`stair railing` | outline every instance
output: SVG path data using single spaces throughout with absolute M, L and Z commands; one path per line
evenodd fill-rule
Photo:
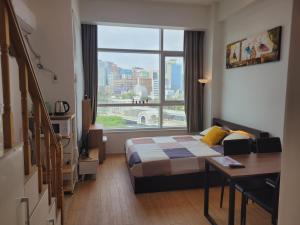
M 30 57 L 27 49 L 24 40 L 11 0 L 0 0 L 0 33 L 1 61 L 4 109 L 3 118 L 3 127 L 4 145 L 5 149 L 13 148 L 15 144 L 13 117 L 11 98 L 11 76 L 9 62 L 12 55 L 16 58 L 19 69 L 19 87 L 21 94 L 22 128 L 22 133 L 24 145 L 24 169 L 25 175 L 31 175 L 33 168 L 33 159 L 31 146 L 29 140 L 29 113 L 28 104 L 31 98 L 33 105 L 34 136 L 35 156 L 36 165 L 38 172 L 38 189 L 41 194 L 43 188 L 43 184 L 47 184 L 49 192 L 49 205 L 51 202 L 51 197 L 57 198 L 57 210 L 61 210 L 61 222 L 63 225 L 63 172 L 62 174 L 63 160 L 62 156 L 63 152 L 60 137 L 55 134 L 51 124 L 50 118 L 48 114 Z M 42 154 L 41 146 L 42 130 L 45 147 L 44 154 Z

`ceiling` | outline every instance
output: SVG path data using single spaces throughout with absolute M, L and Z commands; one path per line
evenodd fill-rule
M 191 4 L 205 5 L 209 5 L 215 2 L 221 1 L 219 0 L 125 0 L 128 1 L 145 2 L 163 2 L 174 3 Z M 110 0 L 100 0 L 103 1 L 112 1 Z

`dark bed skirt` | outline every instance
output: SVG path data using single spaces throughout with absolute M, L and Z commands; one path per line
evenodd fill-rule
M 177 190 L 191 189 L 200 188 L 204 187 L 204 179 L 205 173 L 203 172 L 188 174 L 177 175 L 165 176 L 143 177 L 133 177 L 130 172 L 129 172 L 133 188 L 135 193 L 142 193 L 157 192 Z M 210 186 L 220 186 L 223 180 L 221 175 L 215 171 L 210 171 Z

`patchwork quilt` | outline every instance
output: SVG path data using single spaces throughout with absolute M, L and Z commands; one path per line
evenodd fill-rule
M 138 177 L 146 177 L 164 175 L 186 174 L 204 171 L 204 158 L 222 155 L 222 147 L 218 146 L 210 147 L 200 140 L 203 137 L 196 135 L 185 135 L 183 136 L 150 137 L 128 139 L 125 146 L 127 159 L 130 170 L 133 176 Z

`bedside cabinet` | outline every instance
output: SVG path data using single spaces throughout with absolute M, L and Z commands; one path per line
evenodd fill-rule
M 97 124 L 98 125 L 91 125 L 89 129 L 88 136 L 88 145 L 89 149 L 92 149 L 97 148 L 99 152 L 98 157 L 99 155 L 99 163 L 103 163 L 106 157 L 106 147 L 107 137 L 105 136 L 103 136 L 103 128 L 102 126 Z

